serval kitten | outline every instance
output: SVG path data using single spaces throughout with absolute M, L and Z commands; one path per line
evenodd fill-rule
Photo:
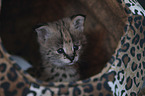
M 86 40 L 85 36 L 83 32 L 84 26 L 85 16 L 83 15 L 76 15 L 71 17 L 65 18 L 62 19 L 54 22 L 48 23 L 45 24 L 36 28 L 35 31 L 37 32 L 39 45 L 40 45 L 40 51 L 42 58 L 42 62 L 43 68 L 44 70 L 39 78 L 40 80 L 49 81 L 56 81 L 54 82 L 60 81 L 58 82 L 65 81 L 69 81 L 69 82 L 78 80 L 80 79 L 80 75 L 78 71 L 78 67 L 77 67 L 80 55 L 82 53 L 82 49 L 86 42 Z

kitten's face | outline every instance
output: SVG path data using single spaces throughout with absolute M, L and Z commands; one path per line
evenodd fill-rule
M 47 24 L 37 28 L 36 29 L 38 35 L 38 39 L 40 46 L 40 50 L 42 57 L 44 65 L 51 64 L 53 64 L 57 66 L 71 65 L 75 63 L 79 59 L 79 55 L 81 52 L 82 47 L 86 41 L 83 33 L 84 25 L 84 21 L 85 17 L 80 15 L 76 16 L 74 16 L 69 18 L 65 18 L 55 22 L 49 23 L 47 23 Z

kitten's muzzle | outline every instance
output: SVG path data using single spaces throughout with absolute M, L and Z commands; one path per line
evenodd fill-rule
M 69 55 L 65 53 L 64 52 L 64 56 L 66 56 L 66 58 L 70 60 L 72 63 L 75 57 L 75 52 L 73 55 Z
M 74 59 L 74 56 L 70 56 L 66 54 L 66 56 L 72 63 Z

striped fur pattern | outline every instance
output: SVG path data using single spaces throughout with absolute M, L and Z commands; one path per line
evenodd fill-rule
M 86 42 L 86 40 L 85 36 L 83 32 L 84 26 L 85 16 L 83 15 L 76 15 L 71 17 L 70 17 L 59 20 L 54 22 L 48 23 L 45 24 L 35 29 L 37 33 L 38 37 L 38 41 L 40 45 L 40 52 L 42 56 L 42 58 L 43 66 L 44 70 L 39 78 L 39 79 L 47 81 L 75 81 L 79 79 L 80 77 L 78 70 L 77 63 L 79 60 L 80 54 L 82 53 L 82 49 Z

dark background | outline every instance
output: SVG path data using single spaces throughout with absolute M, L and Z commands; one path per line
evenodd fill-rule
M 41 61 L 40 57 L 39 48 L 36 38 L 37 36 L 35 32 L 33 31 L 33 27 L 39 23 L 45 22 L 49 22 L 57 20 L 62 18 L 65 17 L 77 14 L 83 14 L 87 16 L 87 18 L 85 24 L 85 34 L 87 35 L 88 43 L 86 50 L 82 57 L 84 59 L 84 63 L 80 65 L 81 74 L 82 74 L 84 78 L 86 78 L 100 72 L 105 65 L 107 61 L 111 58 L 111 56 L 114 52 L 119 40 L 123 33 L 122 31 L 124 27 L 127 16 L 127 15 L 122 7 L 117 1 L 118 0 L 2 0 L 2 8 L 0 18 L 0 35 L 2 39 L 4 47 L 5 47 L 10 54 L 21 56 L 27 60 L 38 69 L 41 65 Z

